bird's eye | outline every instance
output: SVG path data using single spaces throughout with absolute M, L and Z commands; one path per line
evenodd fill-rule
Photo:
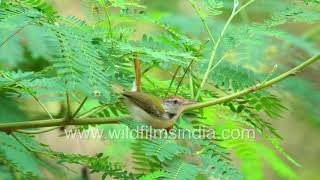
M 175 104 L 178 104 L 178 100 L 173 100 L 174 105 Z

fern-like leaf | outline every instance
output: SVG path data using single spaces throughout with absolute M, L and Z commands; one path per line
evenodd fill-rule
M 221 64 L 210 74 L 211 78 L 215 84 L 216 85 L 223 88 L 227 91 L 231 90 L 230 89 L 234 92 L 238 91 L 251 86 L 254 85 L 256 80 L 254 75 L 256 74 L 252 72 L 252 71 L 242 67 L 242 66 L 235 65 L 227 62 L 225 62 Z
M 19 142 L 14 138 L 11 136 L 5 134 L 5 133 L 1 132 L 0 135 L 0 145 L 1 143 L 0 152 L 0 159 L 1 159 L 7 163 L 8 163 L 20 172 L 29 176 L 38 176 L 38 178 L 41 174 L 40 171 L 38 167 L 37 161 L 34 155 Z
M 187 149 L 186 148 L 182 146 L 177 144 L 172 140 L 160 139 L 156 138 L 148 141 L 145 141 L 142 146 L 143 147 L 142 149 L 148 157 L 149 156 L 156 156 L 158 160 L 162 162 L 164 161 L 173 159 L 176 155 L 180 154 L 187 151 Z
M 198 174 L 198 167 L 195 165 L 188 163 L 185 162 L 181 160 L 175 160 L 168 164 L 165 170 L 167 174 L 165 175 L 165 179 L 186 180 L 194 180 Z
M 131 179 L 133 180 L 134 178 L 133 174 L 124 170 L 123 171 L 121 166 L 117 164 L 112 164 L 109 159 L 109 157 L 104 157 L 103 154 L 96 154 L 98 155 L 92 157 L 78 154 L 70 154 L 58 153 L 54 155 L 59 159 L 58 163 L 70 163 L 81 164 L 87 167 L 92 170 L 91 171 L 92 173 L 99 172 L 103 172 L 102 179 L 108 178 L 106 177 L 111 177 L 119 179 Z

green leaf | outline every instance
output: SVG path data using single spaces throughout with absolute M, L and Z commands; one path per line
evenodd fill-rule
M 156 180 L 163 177 L 164 175 L 165 177 L 165 172 L 161 171 L 157 171 L 153 172 L 149 174 L 143 176 L 137 179 L 140 180 Z
M 188 150 L 184 147 L 175 143 L 175 142 L 171 140 L 159 139 L 152 139 L 144 142 L 142 146 L 143 147 L 142 150 L 144 151 L 147 156 L 155 156 L 157 157 L 159 161 L 163 162 L 164 161 L 173 159 L 175 156 Z
M 186 180 L 194 180 L 198 174 L 198 168 L 197 166 L 192 164 L 186 163 L 180 160 L 177 160 L 172 162 L 167 165 L 166 170 L 167 174 L 165 175 L 165 179 Z
M 16 139 L 11 136 L 7 135 L 4 133 L 0 133 L 0 145 L 1 143 L 0 150 L 0 160 L 3 159 L 12 166 L 19 172 L 20 172 L 25 175 L 36 176 L 40 176 L 41 174 L 35 156 L 22 145 Z
M 25 113 L 21 110 L 16 102 L 12 99 L 4 97 L 0 97 L 0 106 L 3 108 L 0 108 L 0 121 L 1 123 L 25 121 L 29 120 L 28 119 Z

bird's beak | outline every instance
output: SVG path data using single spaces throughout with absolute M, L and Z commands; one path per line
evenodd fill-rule
M 182 104 L 185 105 L 189 105 L 197 103 L 196 101 L 191 100 L 187 100 L 187 101 Z

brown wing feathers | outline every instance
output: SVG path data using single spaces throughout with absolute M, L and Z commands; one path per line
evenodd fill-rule
M 155 100 L 150 99 L 154 97 L 151 96 L 141 92 L 126 92 L 122 95 L 128 98 L 134 103 L 142 109 L 151 115 L 157 117 L 161 117 L 164 111 L 159 102 L 159 106 L 157 101 L 156 103 Z

